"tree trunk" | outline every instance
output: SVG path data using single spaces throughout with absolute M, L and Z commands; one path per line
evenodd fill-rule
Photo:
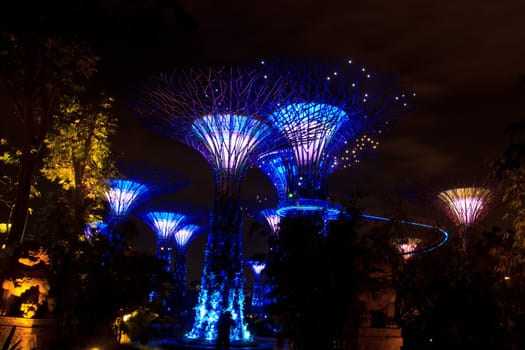
M 37 153 L 32 154 L 30 150 L 31 146 L 24 149 L 24 153 L 22 157 L 21 166 L 19 176 L 19 185 L 17 191 L 11 224 L 12 224 L 7 241 L 7 247 L 16 247 L 22 242 L 25 230 L 27 219 L 32 180 L 36 165 L 36 157 Z

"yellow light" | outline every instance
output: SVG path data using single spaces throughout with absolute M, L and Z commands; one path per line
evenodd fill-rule
M 9 223 L 0 223 L 0 233 L 6 233 L 10 230 L 11 226 L 11 224 Z
M 504 280 L 510 280 L 511 279 L 510 276 L 504 276 Z

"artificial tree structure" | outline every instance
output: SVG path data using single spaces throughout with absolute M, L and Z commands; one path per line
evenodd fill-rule
M 462 241 L 464 251 L 468 250 L 468 242 L 470 238 L 471 231 L 498 203 L 498 198 L 497 193 L 488 186 L 474 186 L 470 187 L 460 187 L 454 188 L 440 192 L 437 197 L 442 208 L 449 219 L 453 222 Z
M 279 226 L 281 218 L 281 217 L 277 212 L 277 210 L 273 209 L 266 209 L 260 211 L 260 215 L 263 217 L 271 231 L 271 232 L 274 236 L 278 236 Z
M 108 188 L 104 193 L 109 206 L 108 223 L 107 231 L 109 240 L 112 241 L 119 239 L 118 234 L 121 225 L 133 209 L 143 202 L 152 197 L 156 185 L 144 183 L 138 179 L 125 178 L 123 179 L 114 179 L 108 180 Z
M 183 305 L 186 292 L 187 280 L 187 252 L 189 244 L 196 236 L 201 228 L 199 225 L 191 224 L 186 224 L 179 229 L 174 233 L 175 253 L 175 259 L 173 267 L 174 289 L 176 312 L 185 311 L 179 306 Z
M 182 213 L 170 211 L 153 211 L 139 213 L 142 218 L 151 228 L 155 232 L 156 238 L 156 252 L 157 258 L 165 263 L 165 271 L 169 273 L 173 273 L 174 267 L 172 260 L 174 252 L 176 248 L 176 233 L 186 225 L 189 219 L 187 215 Z M 165 290 L 165 283 L 158 282 L 159 275 L 154 275 L 153 280 L 157 281 L 157 287 L 150 292 L 149 299 L 150 303 L 155 303 L 159 302 L 165 310 L 170 313 L 175 309 L 180 301 L 178 295 L 176 285 L 172 286 L 169 290 Z
M 339 167 L 351 165 L 357 161 L 357 152 L 368 145 L 376 149 L 377 143 L 374 135 L 380 134 L 392 118 L 406 106 L 406 96 L 398 92 L 398 85 L 392 77 L 376 76 L 360 64 L 349 60 L 339 63 L 335 60 L 323 57 L 309 57 L 299 60 L 277 60 L 260 64 L 264 71 L 285 76 L 293 91 L 288 95 L 288 99 L 272 112 L 269 119 L 286 137 L 289 147 L 262 154 L 257 161 L 258 166 L 268 175 L 275 186 L 279 197 L 278 211 L 280 215 L 312 210 L 326 213 L 325 220 L 338 215 L 341 209 L 328 201 L 328 176 Z M 306 133 L 310 135 L 306 140 L 302 135 Z
M 140 214 L 143 219 L 151 228 L 155 232 L 156 238 L 156 250 L 157 258 L 165 261 L 166 265 L 165 267 L 166 271 L 172 271 L 172 258 L 174 250 L 176 244 L 175 239 L 175 233 L 185 225 L 188 219 L 188 216 L 182 213 L 167 211 L 148 211 Z
M 124 238 L 121 234 L 122 225 L 132 212 L 151 198 L 161 194 L 169 194 L 181 190 L 189 185 L 188 179 L 173 171 L 162 169 L 152 169 L 147 165 L 136 162 L 126 162 L 120 161 L 117 165 L 119 176 L 107 180 L 107 188 L 104 192 L 108 205 L 107 232 L 109 241 L 117 243 Z
M 215 344 L 217 340 L 217 327 L 220 316 L 227 311 L 231 313 L 232 321 L 230 344 L 256 345 L 253 336 L 248 329 L 244 317 L 244 286 L 241 230 L 242 218 L 239 201 L 242 180 L 249 165 L 261 153 L 268 152 L 282 145 L 285 141 L 267 119 L 271 108 L 279 104 L 283 96 L 284 81 L 272 74 L 266 74 L 253 67 L 203 67 L 178 70 L 171 75 L 161 75 L 146 82 L 134 108 L 138 115 L 146 124 L 173 139 L 191 146 L 206 158 L 211 167 L 215 183 L 214 201 L 202 275 L 201 284 L 193 327 L 183 338 L 187 342 L 201 344 Z
M 245 261 L 251 268 L 253 272 L 254 279 L 253 284 L 251 305 L 252 311 L 257 317 L 263 317 L 263 311 L 264 299 L 262 277 L 261 275 L 267 264 L 263 261 L 255 259 L 249 259 Z

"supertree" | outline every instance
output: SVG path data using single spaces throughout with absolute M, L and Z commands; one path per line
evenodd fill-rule
M 167 272 L 172 270 L 172 257 L 176 243 L 175 233 L 185 225 L 188 219 L 187 215 L 182 213 L 166 211 L 148 211 L 139 214 L 142 218 L 151 228 L 155 232 L 156 238 L 156 250 L 157 258 L 163 260 L 167 263 L 165 268 Z
M 260 215 L 263 217 L 271 231 L 271 232 L 274 236 L 278 236 L 279 226 L 281 218 L 276 209 L 265 209 L 260 211 Z
M 340 166 L 347 166 L 356 162 L 356 153 L 368 144 L 375 148 L 378 143 L 373 139 L 386 127 L 390 120 L 406 106 L 406 96 L 397 92 L 398 84 L 393 78 L 384 76 L 375 76 L 358 63 L 347 59 L 342 65 L 331 59 L 322 57 L 309 57 L 299 60 L 276 60 L 272 62 L 261 62 L 262 71 L 283 74 L 294 91 L 288 95 L 288 99 L 274 110 L 269 119 L 286 137 L 289 147 L 277 151 L 261 154 L 257 162 L 258 166 L 268 175 L 276 187 L 279 198 L 279 214 L 284 215 L 289 212 L 297 212 L 315 210 L 326 212 L 328 219 L 339 213 L 341 209 L 327 201 L 328 193 L 328 176 Z M 304 133 L 311 135 L 308 139 L 303 138 Z
M 462 240 L 464 251 L 467 251 L 470 232 L 494 207 L 498 205 L 498 196 L 496 191 L 487 186 L 476 186 L 472 187 L 462 187 L 454 188 L 440 192 L 437 196 L 439 204 L 446 214 L 456 227 L 458 234 Z
M 252 67 L 203 67 L 178 70 L 172 75 L 161 75 L 146 82 L 134 108 L 140 118 L 149 126 L 176 140 L 191 146 L 202 154 L 211 166 L 215 183 L 214 203 L 211 215 L 210 231 L 205 251 L 204 265 L 193 327 L 184 337 L 185 342 L 201 344 L 215 344 L 217 340 L 217 327 L 220 315 L 228 311 L 232 318 L 230 340 L 232 344 L 255 345 L 253 335 L 249 332 L 244 317 L 244 284 L 241 235 L 240 186 L 248 166 L 259 153 L 268 151 L 283 144 L 284 140 L 265 118 L 269 113 L 267 109 L 277 104 L 282 97 L 284 83 L 270 74 L 265 74 Z
M 188 186 L 189 182 L 186 178 L 177 173 L 170 170 L 152 169 L 146 165 L 138 162 L 131 162 L 119 161 L 117 165 L 119 176 L 107 180 L 107 188 L 104 192 L 108 205 L 107 233 L 110 241 L 116 242 L 121 239 L 120 234 L 121 226 L 131 213 L 138 207 L 147 201 L 151 198 L 160 194 L 166 194 L 175 192 Z
M 152 196 L 154 185 L 146 184 L 137 179 L 112 179 L 108 181 L 108 188 L 104 193 L 109 206 L 108 225 L 108 239 L 112 241 L 118 238 L 117 233 L 122 222 L 127 218 L 129 214 L 136 206 L 150 198 Z
M 201 228 L 199 225 L 192 224 L 188 224 L 183 226 L 174 233 L 175 251 L 176 251 L 173 272 L 176 289 L 178 290 L 178 294 L 184 294 L 186 287 L 187 266 L 186 262 L 188 245 L 194 239 Z
M 263 261 L 255 259 L 247 259 L 246 262 L 251 268 L 253 272 L 254 278 L 252 294 L 251 308 L 257 317 L 261 317 L 264 299 L 263 290 L 263 285 L 261 275 L 267 264 Z
M 144 220 L 153 231 L 156 237 L 156 252 L 157 258 L 165 263 L 164 267 L 165 271 L 171 274 L 173 265 L 172 260 L 175 244 L 175 232 L 187 223 L 188 216 L 182 213 L 169 211 L 152 211 L 139 212 L 138 215 Z M 174 305 L 173 298 L 174 292 L 172 287 L 167 287 L 166 281 L 159 277 L 159 273 L 152 276 L 152 281 L 154 281 L 155 286 L 149 295 L 149 302 L 153 304 L 159 303 L 167 312 L 172 312 Z

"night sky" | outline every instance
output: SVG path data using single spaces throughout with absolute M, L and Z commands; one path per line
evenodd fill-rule
M 157 0 L 141 1 L 113 0 L 109 1 L 37 2 L 18 1 L 2 7 L 0 20 L 5 30 L 26 28 L 49 29 L 69 35 L 75 33 L 93 45 L 102 59 L 94 85 L 117 98 L 117 107 L 121 125 L 115 140 L 115 148 L 129 159 L 179 171 L 190 178 L 192 185 L 173 197 L 182 207 L 188 203 L 204 212 L 211 206 L 213 198 L 211 169 L 197 152 L 151 133 L 138 125 L 127 106 L 127 99 L 142 80 L 161 72 L 168 72 L 178 64 L 225 63 L 255 62 L 266 57 L 311 54 L 328 54 L 362 61 L 371 69 L 399 76 L 404 87 L 417 93 L 412 109 L 394 122 L 390 130 L 385 130 L 377 152 L 365 154 L 360 166 L 337 171 L 330 177 L 329 186 L 334 200 L 343 199 L 358 188 L 370 194 L 366 202 L 368 212 L 379 215 L 396 212 L 401 201 L 415 218 L 433 223 L 439 215 L 428 201 L 434 191 L 461 185 L 477 184 L 488 172 L 487 163 L 501 154 L 507 142 L 504 131 L 509 124 L 525 116 L 525 87 L 520 84 L 525 71 L 525 3 L 513 0 L 466 0 L 450 1 L 434 0 L 300 1 L 283 0 L 245 1 L 186 0 L 181 2 Z M 255 169 L 248 173 L 242 195 L 250 202 L 260 193 L 272 205 L 275 196 L 269 181 Z M 247 256 L 264 245 L 258 238 L 246 237 Z M 190 248 L 189 254 L 201 255 L 204 238 L 199 238 Z M 9 133 L 11 122 L 3 115 L 0 134 Z M 190 268 L 190 280 L 201 273 Z

